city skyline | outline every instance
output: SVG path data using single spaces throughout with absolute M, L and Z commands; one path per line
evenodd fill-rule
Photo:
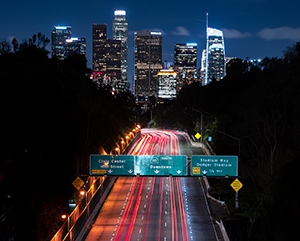
M 62 2 L 54 1 L 45 4 L 35 0 L 27 2 L 18 1 L 12 2 L 4 2 L 0 4 L 0 40 L 10 40 L 15 37 L 20 41 L 29 38 L 34 34 L 40 32 L 51 39 L 51 33 L 54 26 L 65 25 L 72 27 L 72 37 L 86 37 L 87 50 L 86 54 L 88 67 L 92 68 L 92 24 L 108 24 L 108 38 L 113 38 L 112 29 L 115 9 L 125 10 L 128 24 L 128 65 L 132 65 L 128 70 L 128 78 L 130 82 L 133 75 L 133 43 L 134 31 L 150 30 L 163 32 L 163 60 L 173 61 L 173 55 L 174 45 L 180 43 L 198 43 L 197 67 L 200 68 L 201 54 L 206 44 L 206 12 L 209 20 L 208 26 L 214 28 L 222 30 L 224 34 L 226 57 L 237 57 L 243 59 L 247 58 L 282 57 L 285 50 L 300 40 L 300 20 L 297 16 L 298 7 L 300 3 L 290 0 L 284 2 L 265 0 L 229 0 L 212 2 L 189 0 L 182 2 L 145 1 L 141 3 L 133 0 L 129 1 L 114 1 L 114 3 L 90 1 L 75 3 L 68 0 Z M 47 49 L 51 51 L 51 43 Z

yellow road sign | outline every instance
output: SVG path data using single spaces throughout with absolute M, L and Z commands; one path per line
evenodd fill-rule
M 201 138 L 201 134 L 197 132 L 195 135 L 196 139 L 200 139 Z
M 237 192 L 242 188 L 243 185 L 237 178 L 230 184 L 233 189 Z
M 74 187 L 78 190 L 84 185 L 84 181 L 79 177 L 77 177 L 72 183 Z
M 201 171 L 200 173 L 200 167 L 193 167 L 192 170 L 192 174 L 196 175 L 200 175 Z

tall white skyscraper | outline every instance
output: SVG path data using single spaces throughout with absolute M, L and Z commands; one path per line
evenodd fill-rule
M 220 30 L 213 28 L 207 27 L 207 44 L 205 53 L 202 55 L 206 57 L 205 63 L 202 64 L 205 66 L 205 79 L 204 83 L 205 85 L 209 83 L 213 80 L 219 81 L 221 79 L 225 76 L 225 47 L 224 43 L 223 32 Z
M 128 47 L 127 43 L 128 35 L 128 23 L 126 19 L 126 12 L 123 10 L 116 10 L 114 13 L 114 18 L 112 28 L 113 39 L 116 40 L 121 40 L 121 75 L 123 84 L 127 87 L 128 87 L 127 73 L 128 68 L 127 51 Z

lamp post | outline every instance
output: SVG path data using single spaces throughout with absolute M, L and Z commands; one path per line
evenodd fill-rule
M 214 117 L 216 123 L 217 119 L 216 116 L 205 111 L 200 111 L 191 107 L 187 107 L 184 109 L 191 109 L 193 111 L 200 113 L 201 116 L 199 117 L 201 118 L 200 123 L 200 133 L 201 131 L 200 135 L 201 133 L 200 141 L 203 142 L 203 115 L 206 115 Z
M 238 160 L 240 160 L 240 139 L 226 133 L 218 130 L 213 130 L 216 132 L 220 133 L 233 139 L 237 141 L 238 141 Z M 210 129 L 207 129 L 207 131 L 210 131 Z
M 70 215 L 66 214 L 62 214 L 61 217 L 63 220 L 67 220 L 67 229 L 69 233 L 70 227 Z

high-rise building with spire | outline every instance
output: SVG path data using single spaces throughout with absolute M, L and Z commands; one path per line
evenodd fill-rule
M 126 19 L 126 11 L 122 10 L 116 10 L 114 13 L 114 18 L 112 27 L 112 31 L 113 39 L 116 40 L 120 40 L 121 42 L 121 76 L 123 84 L 128 88 L 128 79 L 127 75 L 128 69 L 128 62 L 127 51 L 128 47 L 127 43 L 128 35 L 128 23 Z
M 209 83 L 214 80 L 218 81 L 222 79 L 225 75 L 225 47 L 224 43 L 223 32 L 220 30 L 213 28 L 207 27 L 206 32 L 207 30 L 207 41 L 206 50 L 204 54 L 202 55 L 206 57 L 205 63 L 202 64 L 205 66 L 205 79 L 204 83 L 205 85 Z

